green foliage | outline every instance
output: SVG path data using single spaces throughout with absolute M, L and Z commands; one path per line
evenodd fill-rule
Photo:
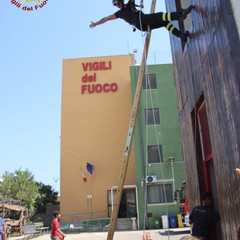
M 13 173 L 5 172 L 3 176 L 2 190 L 2 194 L 4 198 L 12 199 L 21 201 L 22 205 L 26 206 L 28 208 L 30 216 L 34 211 L 35 209 L 35 202 L 37 198 L 39 195 L 39 186 L 35 183 L 34 178 L 34 177 L 27 169 L 23 172 L 20 168 L 19 170 L 15 170 L 15 172 Z
M 0 198 L 2 198 L 2 181 L 3 181 L 0 177 Z
M 39 208 L 39 206 L 44 207 L 46 207 L 46 205 L 51 204 L 56 204 L 58 196 L 58 192 L 53 190 L 52 186 L 43 184 L 43 183 L 38 182 L 36 183 L 39 188 L 39 194 L 37 199 L 36 201 Z

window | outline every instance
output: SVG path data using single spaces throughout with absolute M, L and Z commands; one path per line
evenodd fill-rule
M 158 163 L 163 162 L 162 149 L 162 145 L 151 145 L 147 147 L 148 155 L 148 162 L 149 164 L 154 163 Z
M 159 125 L 160 123 L 159 109 L 157 108 L 153 108 L 155 109 L 145 109 L 146 123 L 146 125 Z
M 143 85 L 143 89 L 157 89 L 156 76 L 155 74 L 149 74 L 144 76 Z
M 168 203 L 173 202 L 173 195 L 172 184 L 170 183 L 165 183 L 161 184 L 149 185 L 147 187 L 148 200 L 148 204 L 149 204 Z

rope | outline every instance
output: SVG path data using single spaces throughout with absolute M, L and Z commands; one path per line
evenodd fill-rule
M 147 132 L 148 126 L 147 128 L 148 124 L 148 120 L 147 116 L 145 116 L 146 122 L 146 137 L 145 154 L 145 178 L 148 175 L 147 170 L 147 161 L 148 157 L 147 152 L 147 148 L 148 142 L 147 142 L 149 138 L 148 137 L 148 130 Z M 144 214 L 144 224 L 146 223 L 147 213 L 147 195 L 148 197 L 147 188 L 147 184 L 145 179 L 144 188 L 145 186 L 144 193 L 145 193 L 144 200 L 144 206 L 146 206 L 145 209 L 146 212 Z M 147 63 L 146 64 L 146 68 L 145 72 L 147 73 L 147 78 L 149 79 Z M 147 86 L 149 82 L 147 79 L 145 82 L 145 89 L 147 89 Z M 148 100 L 148 94 L 146 94 L 146 98 L 145 101 L 147 104 Z M 144 228 L 144 232 L 145 234 L 145 229 L 147 228 Z M 145 113 L 146 115 L 146 112 Z
M 147 200 L 148 198 L 146 178 L 145 180 L 143 185 L 144 187 L 144 193 L 145 191 L 144 200 L 144 206 L 143 233 L 143 239 L 145 239 L 146 229 L 147 208 Z M 151 106 L 153 110 L 153 101 L 152 92 L 150 88 L 150 83 L 148 71 L 147 57 L 145 53 L 146 65 L 145 72 L 145 76 L 147 76 L 146 83 L 144 84 L 148 85 L 146 87 L 147 92 L 146 93 L 146 105 L 148 102 L 148 93 L 150 93 L 150 96 Z M 162 163 L 160 148 L 158 147 L 158 152 L 160 160 L 160 171 L 163 188 L 164 194 L 164 202 L 167 203 L 166 189 L 163 170 Z M 147 170 L 148 164 L 148 158 L 147 153 L 148 153 L 147 149 L 149 137 L 148 139 L 148 122 L 146 122 L 146 145 L 145 154 L 146 152 L 145 159 L 145 169 L 144 173 L 145 177 L 147 176 L 148 168 Z M 142 11 L 140 11 L 139 14 L 139 20 L 143 45 L 144 48 L 144 39 L 145 33 L 143 33 L 142 21 L 141 17 Z M 157 145 L 158 146 L 159 146 L 159 141 L 155 115 L 153 113 L 154 125 L 155 134 Z M 168 210 L 168 206 L 169 205 L 165 204 L 165 210 L 167 217 L 169 212 Z M 148 34 L 150 34 L 150 26 L 148 26 L 147 33 Z M 143 0 L 141 0 L 140 5 L 142 9 L 143 7 Z M 168 239 L 170 239 L 169 230 L 169 225 L 168 228 Z M 156 102 L 158 103 L 159 101 L 158 96 Z M 144 118 L 148 121 L 148 117 Z M 149 86 L 149 91 L 148 89 Z
M 148 85 L 146 87 L 147 92 L 146 93 L 146 105 L 148 102 L 148 94 L 150 94 L 151 109 L 152 108 L 153 110 L 154 103 L 153 105 L 153 100 L 152 91 L 150 88 L 150 81 L 149 76 L 148 65 L 146 62 L 145 76 L 147 76 L 146 83 L 144 84 Z M 147 184 L 145 180 L 144 185 L 144 190 L 145 194 L 144 199 L 144 206 L 145 206 L 144 210 L 144 214 L 143 235 L 143 240 L 145 234 L 146 228 L 147 208 L 147 201 L 148 197 L 147 188 Z M 167 203 L 166 189 L 163 170 L 162 163 L 160 148 L 158 147 L 158 152 L 160 160 L 160 173 L 163 187 L 164 195 L 164 202 Z M 148 174 L 147 175 L 148 158 L 147 153 L 148 139 L 149 141 L 148 134 L 148 123 L 149 122 L 146 122 L 146 146 L 145 153 L 146 151 L 145 160 L 145 178 Z M 158 146 L 159 146 L 159 141 L 155 115 L 153 113 L 154 126 L 155 134 L 157 145 Z M 142 30 L 141 11 L 139 14 L 139 18 L 140 26 L 142 34 L 141 33 L 143 45 L 144 47 L 144 40 L 145 32 L 144 34 Z M 165 204 L 165 210 L 167 217 L 169 212 L 168 210 L 168 206 L 169 205 Z M 157 96 L 156 102 L 159 103 L 159 100 Z M 168 232 L 168 239 L 170 239 L 169 230 Z M 148 25 L 148 33 L 150 32 L 150 28 Z M 141 1 L 141 5 L 143 5 L 143 1 Z M 145 57 L 147 63 L 147 59 L 145 55 Z M 146 116 L 147 121 L 148 121 L 148 119 Z
M 164 173 L 163 172 L 163 160 L 161 159 L 161 155 L 160 148 L 158 147 L 158 153 L 160 160 L 160 166 L 159 164 L 160 169 L 160 173 L 161 177 L 160 176 L 161 183 L 163 187 L 164 196 L 165 210 L 166 215 L 168 216 L 169 212 L 168 210 L 167 199 L 166 190 Z M 148 103 L 148 94 L 150 94 L 150 99 L 151 107 L 153 110 L 154 106 L 154 103 L 152 94 L 152 90 L 150 88 L 150 81 L 148 71 L 148 67 L 146 63 L 146 65 L 147 85 L 149 90 L 147 90 L 146 97 L 146 103 Z M 157 146 L 158 146 L 160 146 L 159 141 L 157 128 L 155 115 L 153 114 L 154 129 Z M 147 154 L 148 138 L 148 123 L 146 123 L 146 154 Z M 156 97 L 155 102 L 159 103 L 158 95 L 156 95 Z M 146 167 L 145 171 L 147 172 L 147 155 L 146 156 L 146 163 L 145 167 Z M 170 239 L 169 231 L 168 232 L 168 239 Z M 147 200 L 147 196 L 144 198 Z M 145 182 L 146 187 L 147 189 L 147 185 Z M 147 202 L 143 203 L 146 204 L 147 204 Z M 168 225 L 168 230 L 169 230 L 169 226 Z M 147 190 L 145 193 L 147 194 Z M 146 118 L 147 120 L 147 117 Z M 147 174 L 146 175 L 147 177 Z
M 143 32 L 142 21 L 141 14 L 142 16 L 142 11 L 143 10 L 139 11 L 139 20 L 141 32 L 142 39 L 144 37 L 146 33 Z M 150 31 L 150 27 L 148 25 L 148 33 Z M 143 41 L 143 48 L 144 46 L 144 39 Z M 147 62 L 146 54 L 145 57 L 145 58 Z M 146 66 L 147 68 L 147 65 Z
M 144 181 L 144 185 L 143 183 L 144 189 L 144 210 L 143 227 L 143 240 L 144 238 L 144 237 L 146 229 L 147 209 L 147 195 L 148 197 L 147 190 L 147 185 L 146 180 L 145 178 Z M 139 18 L 141 33 L 143 47 L 144 49 L 144 40 L 145 34 L 143 31 L 142 25 L 142 21 L 141 17 L 142 11 L 140 11 L 139 14 Z M 144 176 L 146 179 L 147 173 L 147 158 L 148 160 L 147 151 L 147 143 L 146 141 L 145 158 L 145 167 Z M 144 58 L 146 59 L 146 63 L 145 72 L 149 73 L 148 72 L 147 59 L 146 51 L 145 54 Z M 146 138 L 148 141 L 148 135 L 147 126 L 146 129 Z M 143 7 L 143 0 L 141 0 L 140 5 L 141 6 Z M 148 96 L 146 93 L 146 104 L 148 101 Z M 145 84 L 147 85 L 148 83 L 150 81 L 146 81 Z M 148 78 L 149 80 L 149 77 L 147 73 Z M 146 118 L 147 120 L 148 122 L 148 118 Z M 148 35 L 150 32 L 149 30 Z M 147 86 L 146 85 L 146 90 L 147 88 Z M 146 125 L 148 125 L 147 122 Z

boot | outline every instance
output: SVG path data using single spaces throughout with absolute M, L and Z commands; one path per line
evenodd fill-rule
M 186 19 L 188 14 L 191 12 L 194 7 L 195 6 L 191 5 L 187 8 L 186 9 L 182 9 L 180 12 L 180 16 L 179 19 L 184 20 Z
M 187 43 L 187 40 L 189 36 L 189 31 L 184 32 L 186 33 L 181 33 L 179 36 L 179 37 L 183 42 Z

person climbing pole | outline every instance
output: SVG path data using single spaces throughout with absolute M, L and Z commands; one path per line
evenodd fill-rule
M 137 29 L 141 31 L 146 31 L 164 27 L 170 32 L 174 35 L 182 40 L 182 41 L 187 42 L 187 38 L 190 36 L 188 31 L 184 33 L 174 27 L 171 21 L 178 20 L 182 20 L 186 19 L 187 15 L 192 11 L 193 7 L 191 4 L 189 7 L 178 12 L 165 12 L 167 13 L 161 12 L 148 14 L 144 14 L 141 10 L 136 9 L 136 7 L 143 7 L 135 4 L 135 0 L 129 0 L 127 4 L 124 3 L 124 0 L 113 0 L 112 2 L 114 6 L 118 7 L 120 10 L 111 15 L 107 16 L 96 22 L 91 22 L 89 28 L 93 28 L 110 20 L 114 20 L 120 18 L 124 20 L 133 26 L 134 32 Z

